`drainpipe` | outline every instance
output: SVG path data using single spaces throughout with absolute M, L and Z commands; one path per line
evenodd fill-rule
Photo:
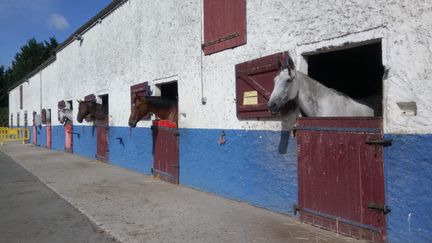
M 203 70 L 203 61 L 204 51 L 202 47 L 200 47 L 200 67 L 201 85 L 201 101 L 202 105 L 205 105 L 207 101 L 206 97 L 204 97 L 204 89 Z M 201 7 L 201 24 L 200 35 L 201 39 L 200 46 L 203 42 L 204 44 L 203 33 L 203 27 L 204 23 L 203 8 L 204 8 L 203 3 L 205 1 L 200 1 L 201 3 L 200 7 Z

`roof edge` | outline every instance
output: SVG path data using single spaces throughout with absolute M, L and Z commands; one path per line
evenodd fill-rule
M 74 32 L 64 41 L 55 49 L 56 53 L 59 52 L 72 42 L 75 40 L 75 36 L 84 34 L 86 32 L 90 29 L 100 21 L 106 17 L 123 4 L 129 0 L 113 0 L 108 6 L 101 10 L 98 14 L 93 17 Z
M 8 93 L 9 92 L 11 91 L 25 82 L 30 78 L 46 67 L 52 63 L 56 60 L 56 55 L 54 54 L 40 65 L 33 70 L 29 73 L 16 84 L 12 86 L 8 89 Z
M 102 19 L 106 17 L 123 4 L 129 0 L 113 0 L 110 4 L 103 9 L 96 15 L 93 17 L 74 32 L 64 41 L 60 44 L 58 46 L 55 50 L 54 55 L 49 58 L 44 62 L 28 74 L 20 81 L 16 84 L 12 86 L 8 89 L 8 93 L 25 82 L 41 70 L 56 60 L 56 53 L 60 52 L 63 49 L 68 45 L 74 41 L 74 36 L 82 34 L 86 32 L 90 29 Z

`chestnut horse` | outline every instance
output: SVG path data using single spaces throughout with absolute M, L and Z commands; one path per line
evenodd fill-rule
M 142 118 L 146 116 L 151 112 L 155 114 L 159 119 L 164 120 L 168 120 L 173 122 L 177 125 L 178 114 L 177 103 L 179 103 L 175 100 L 163 97 L 153 96 L 145 96 L 143 97 L 135 96 L 132 107 L 131 112 L 129 119 L 129 127 L 136 127 L 137 122 L 141 120 Z
M 96 102 L 92 101 L 85 101 L 77 100 L 79 104 L 78 112 L 77 117 L 77 121 L 81 124 L 84 118 L 86 121 L 103 120 L 107 119 L 107 111 L 106 107 L 101 104 L 97 104 Z

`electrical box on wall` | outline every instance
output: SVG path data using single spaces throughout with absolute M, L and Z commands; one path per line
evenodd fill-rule
M 282 64 L 288 55 L 287 51 L 252 60 L 235 65 L 236 75 L 236 98 L 237 118 L 251 118 L 274 117 L 279 115 L 273 115 L 268 111 L 267 104 L 274 87 L 274 79 L 279 72 L 279 60 Z

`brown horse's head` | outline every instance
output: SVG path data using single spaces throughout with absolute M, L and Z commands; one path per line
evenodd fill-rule
M 136 127 L 137 123 L 144 117 L 148 115 L 149 112 L 149 108 L 145 98 L 143 97 L 141 97 L 135 96 L 134 100 L 132 105 L 131 112 L 128 123 L 130 127 Z
M 91 113 L 90 108 L 91 104 L 92 106 L 92 102 L 77 100 L 79 104 L 77 117 L 77 121 L 80 123 L 82 123 L 84 118 L 90 114 Z

